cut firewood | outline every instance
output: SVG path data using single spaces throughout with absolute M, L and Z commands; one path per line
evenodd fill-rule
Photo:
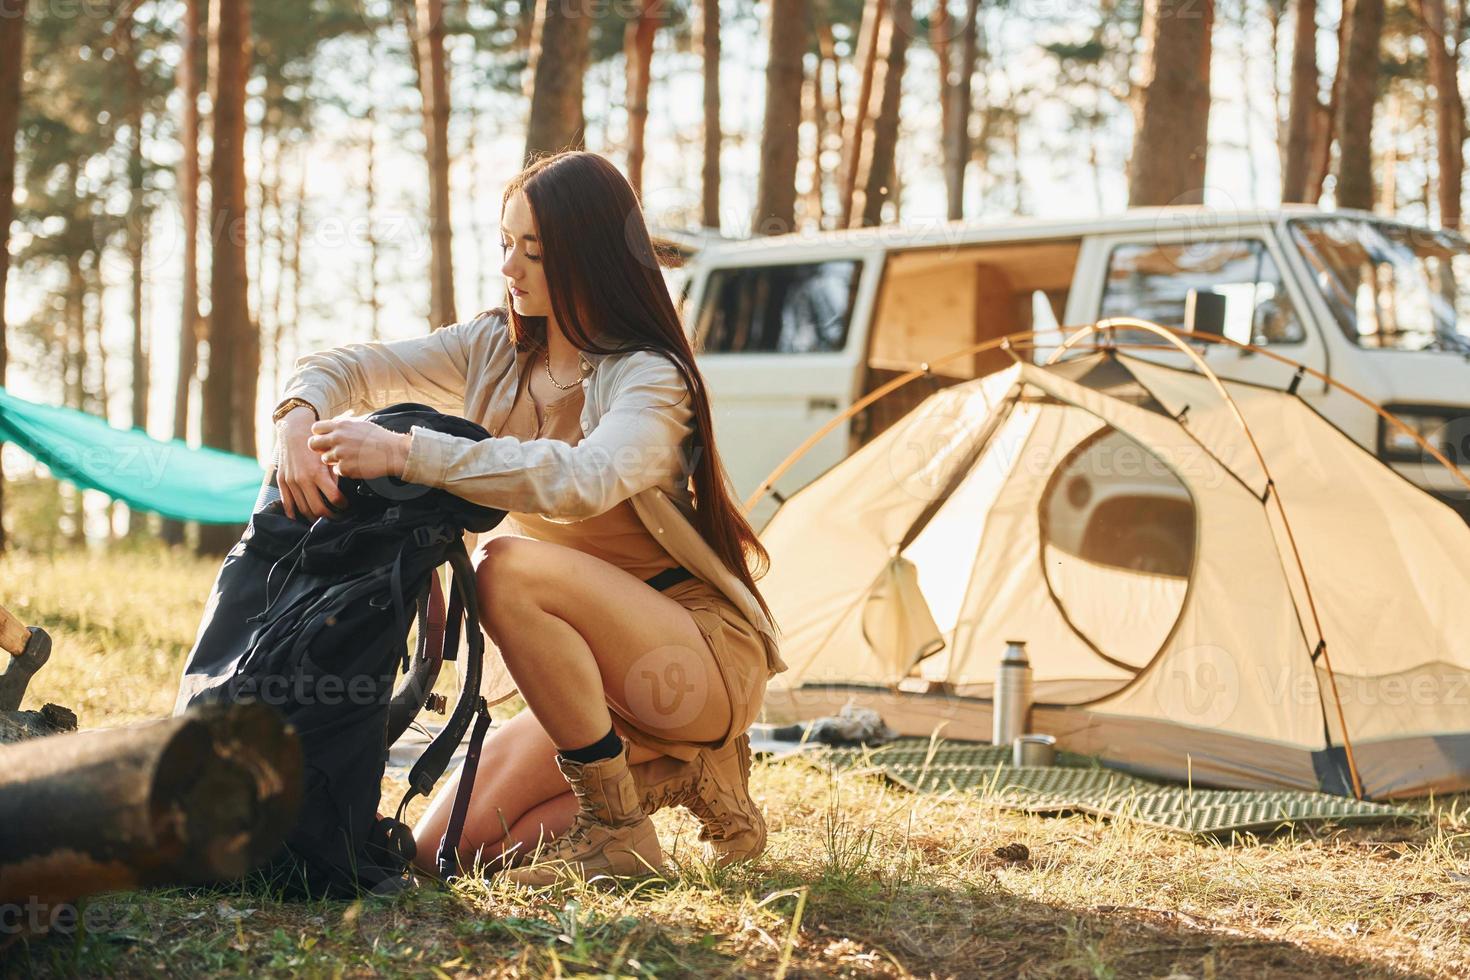
M 0 748 L 0 903 L 50 910 L 97 892 L 156 885 L 200 883 L 235 879 L 273 856 L 296 820 L 302 792 L 302 756 L 296 735 L 273 708 L 258 704 L 202 707 L 177 717 L 125 728 L 96 730 L 28 740 Z M 50 917 L 42 913 L 28 918 L 45 924 Z

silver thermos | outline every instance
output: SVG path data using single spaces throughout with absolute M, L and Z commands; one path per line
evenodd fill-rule
M 1026 733 L 1032 699 L 1032 673 L 1023 641 L 1007 641 L 1005 653 L 997 668 L 993 705 L 993 745 L 1010 747 L 1016 737 Z

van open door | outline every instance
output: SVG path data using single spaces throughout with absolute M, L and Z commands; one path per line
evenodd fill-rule
M 874 314 L 863 388 L 865 393 L 956 350 L 1018 332 L 1055 330 L 1066 308 L 1081 248 L 1081 238 L 1055 238 L 890 250 Z M 855 416 L 852 447 L 855 451 L 909 412 L 937 388 L 950 386 L 1010 366 L 1010 354 L 998 349 L 937 364 L 930 376 L 912 381 L 875 402 Z

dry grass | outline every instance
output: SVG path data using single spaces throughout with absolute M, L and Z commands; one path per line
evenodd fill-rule
M 11 945 L 2 964 L 7 975 L 102 974 L 407 975 L 1230 977 L 1458 977 L 1470 974 L 1470 863 L 1464 799 L 1437 802 L 1414 824 L 1211 843 L 1084 817 L 1041 818 L 994 811 L 965 796 L 915 795 L 859 775 L 830 777 L 797 764 L 758 764 L 752 781 L 773 825 L 769 850 L 755 865 L 716 872 L 689 856 L 696 825 L 681 811 L 656 817 L 676 869 L 667 877 L 611 891 L 583 886 L 528 893 L 491 880 L 361 902 L 284 903 L 249 885 L 213 892 L 172 889 L 98 897 L 88 904 L 91 932 Z M 37 678 L 34 699 L 67 703 L 89 728 L 166 714 L 216 563 L 146 554 L 119 558 L 10 556 L 0 561 L 0 602 L 56 638 L 55 659 Z M 1004 861 L 994 851 L 1014 842 L 1027 846 L 1029 859 Z

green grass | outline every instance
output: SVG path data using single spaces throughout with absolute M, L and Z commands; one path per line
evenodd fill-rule
M 285 903 L 251 881 L 218 891 L 165 889 L 97 896 L 82 903 L 88 929 L 11 942 L 0 963 L 6 976 L 102 975 L 409 976 L 640 976 L 1451 977 L 1470 975 L 1470 820 L 1465 797 L 1436 801 L 1418 823 L 1359 829 L 1326 828 L 1230 843 L 1201 842 L 1133 825 L 1081 817 L 1043 818 L 994 810 L 963 794 L 912 794 L 868 777 L 819 773 L 801 764 L 757 764 L 752 784 L 772 823 L 769 850 L 753 865 L 717 871 L 692 857 L 696 824 L 682 810 L 655 817 L 675 867 L 669 876 L 610 891 L 581 885 L 527 892 L 490 879 L 359 902 Z M 13 554 L 0 559 L 0 604 L 53 634 L 54 658 L 35 679 L 28 708 L 50 699 L 74 708 L 87 728 L 166 715 L 217 563 L 146 551 L 112 556 Z M 994 851 L 1013 842 L 1027 846 L 1029 859 L 1007 862 Z

